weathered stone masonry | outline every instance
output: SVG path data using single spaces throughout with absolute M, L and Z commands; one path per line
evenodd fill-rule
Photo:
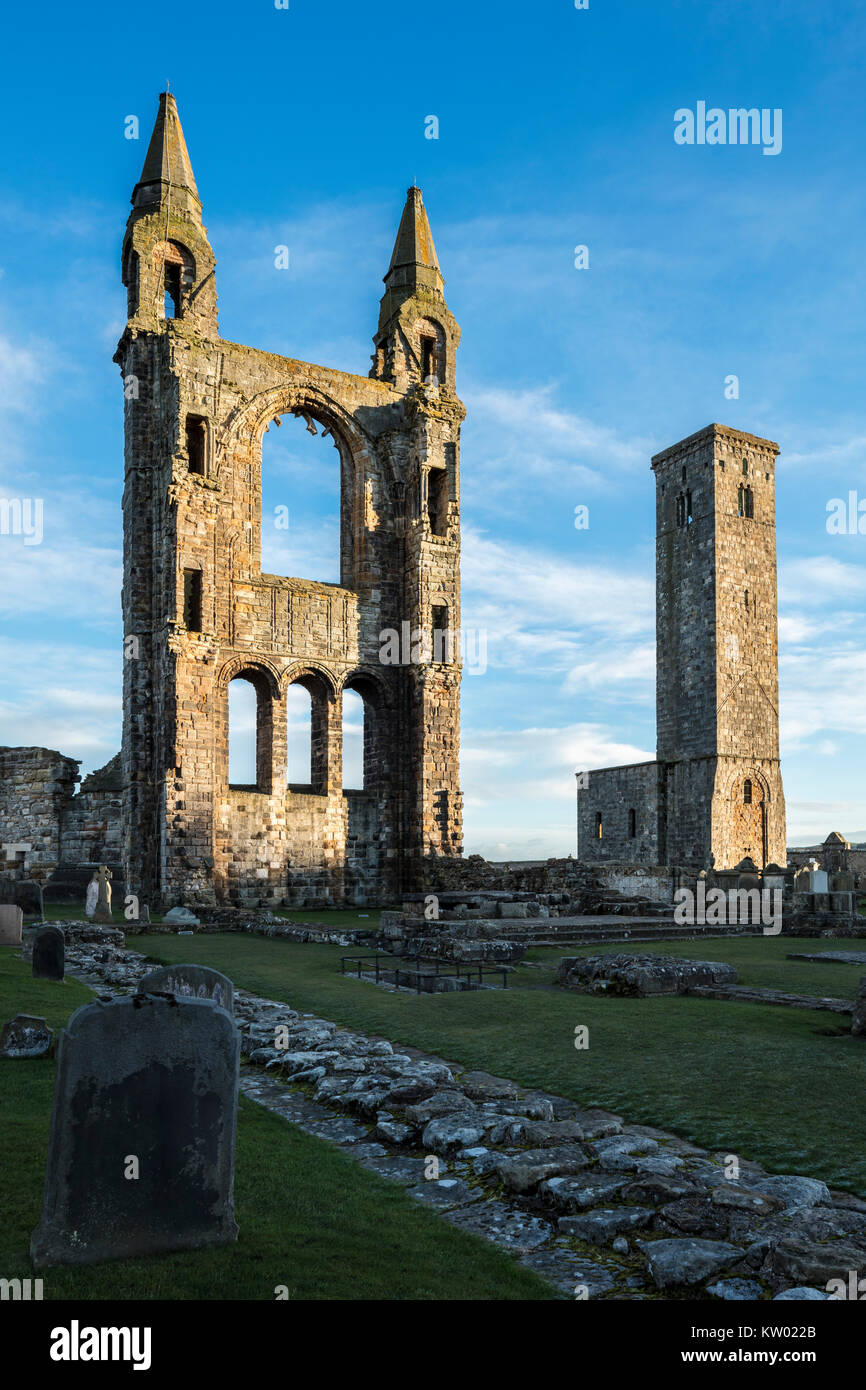
M 465 411 L 454 390 L 459 330 L 444 301 L 443 283 L 419 189 L 409 191 L 385 285 L 370 376 L 365 378 L 228 342 L 218 335 L 215 264 L 174 99 L 164 94 L 123 242 L 123 278 L 128 294 L 128 322 L 117 351 L 125 397 L 124 585 L 124 854 L 129 890 L 155 906 L 187 902 L 360 902 L 411 886 L 425 857 L 461 853 L 461 800 L 458 777 L 460 648 L 404 665 L 382 664 L 382 631 L 459 630 L 459 430 Z M 285 414 L 303 414 L 330 432 L 339 455 L 341 475 L 341 584 L 333 585 L 261 573 L 261 446 L 264 433 Z M 233 788 L 228 782 L 228 686 L 237 677 L 252 682 L 257 696 L 257 776 L 255 787 Z M 312 695 L 312 784 L 303 790 L 286 783 L 286 690 L 302 682 Z M 365 705 L 364 789 L 344 794 L 342 786 L 342 693 L 357 690 Z
M 774 483 L 777 444 L 715 423 L 655 456 L 657 515 L 656 601 L 657 651 L 657 762 L 592 772 L 578 795 L 579 854 L 582 860 L 696 866 L 730 869 L 748 855 L 758 867 L 786 863 L 785 812 L 779 757 L 777 600 Z

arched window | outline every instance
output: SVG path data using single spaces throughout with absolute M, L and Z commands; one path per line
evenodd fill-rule
M 342 475 L 349 465 L 328 428 L 305 412 L 274 417 L 263 432 L 261 456 L 261 572 L 316 580 L 325 583 L 351 583 L 352 523 L 350 506 L 341 524 Z
M 444 383 L 446 378 L 446 340 L 444 331 L 440 324 L 431 319 L 422 319 L 417 322 L 418 344 L 418 358 L 421 380 L 427 384 Z
M 743 803 L 748 805 L 752 803 L 752 783 L 750 779 L 745 779 L 743 786 Z
M 311 751 L 312 697 L 309 690 L 301 683 L 297 682 L 288 687 L 286 699 L 287 753 L 287 782 L 289 786 L 310 788 L 312 784 L 311 767 Z
M 344 790 L 358 790 L 365 789 L 365 703 L 361 693 L 352 689 L 345 689 L 343 693 L 342 742 L 342 784 Z
M 251 788 L 257 786 L 257 694 L 252 682 L 242 678 L 237 678 L 230 681 L 228 689 L 229 751 L 229 782 L 231 786 Z
M 628 834 L 629 838 L 636 838 L 636 811 L 633 809 L 629 809 L 628 814 Z
M 273 736 L 273 692 L 269 680 L 261 670 L 249 669 L 237 673 L 229 681 L 227 696 L 228 781 L 230 787 L 270 794 L 272 790 Z
M 162 300 L 162 315 L 165 319 L 182 318 L 185 304 L 195 282 L 195 261 L 189 250 L 178 242 L 169 240 L 157 243 L 153 252 L 155 268 L 160 277 L 158 285 Z
M 754 514 L 754 499 L 752 489 L 742 484 L 738 487 L 738 516 L 748 518 L 752 518 Z
M 388 727 L 384 713 L 381 691 L 376 682 L 364 674 L 360 673 L 349 678 L 343 687 L 343 789 L 370 792 L 379 790 L 387 776 L 389 759 Z
M 287 736 L 287 779 L 289 790 L 322 795 L 328 791 L 329 749 L 329 716 L 332 697 L 325 680 L 317 674 L 311 672 L 300 675 L 288 687 L 286 698 Z

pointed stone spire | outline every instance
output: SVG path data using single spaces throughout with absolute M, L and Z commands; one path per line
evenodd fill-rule
M 432 236 L 420 189 L 413 185 L 408 191 L 388 271 L 384 278 L 386 290 L 381 303 L 380 328 L 389 320 L 403 302 L 420 292 L 442 300 L 444 296 L 444 281 L 440 271 Z
M 159 97 L 159 109 L 139 182 L 133 191 L 132 204 L 137 207 L 162 201 L 169 189 L 187 198 L 191 195 L 200 204 L 199 197 L 174 95 L 165 91 Z

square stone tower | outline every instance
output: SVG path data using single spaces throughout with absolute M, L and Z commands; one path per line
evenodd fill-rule
M 122 268 L 129 319 L 117 350 L 125 397 L 124 584 L 124 857 L 129 891 L 157 908 L 183 903 L 365 903 L 415 885 L 424 858 L 461 853 L 461 797 L 459 787 L 459 435 L 465 412 L 454 388 L 459 329 L 445 302 L 443 281 L 419 189 L 409 190 L 385 284 L 370 375 L 358 376 L 229 342 L 219 336 L 214 259 L 174 97 L 164 93 L 123 241 Z M 261 451 L 263 435 L 285 415 L 300 416 L 332 437 L 340 468 L 341 584 L 261 573 Z M 228 768 L 228 689 L 239 678 L 255 687 L 257 780 L 253 786 L 231 786 Z M 311 784 L 300 788 L 287 784 L 286 691 L 293 682 L 305 686 L 312 701 Z M 342 696 L 350 688 L 364 701 L 364 787 L 346 792 L 342 783 Z
M 775 472 L 777 444 L 715 423 L 655 456 L 657 535 L 657 760 L 666 766 L 666 862 L 707 864 L 712 853 L 717 867 L 732 867 L 748 854 L 760 868 L 770 862 L 785 863 L 785 813 L 779 759 Z
M 657 758 L 655 762 L 594 770 L 580 777 L 578 796 L 578 853 L 584 861 L 732 869 L 748 855 L 758 867 L 786 862 L 785 809 L 779 758 L 777 601 L 774 485 L 777 444 L 714 423 L 652 458 L 656 487 Z

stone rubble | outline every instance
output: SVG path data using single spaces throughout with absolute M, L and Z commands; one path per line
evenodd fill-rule
M 826 1281 L 866 1269 L 866 1201 L 804 1176 L 767 1174 L 760 1165 L 741 1159 L 738 1180 L 724 1178 L 725 1152 L 712 1153 L 655 1127 L 628 1124 L 617 1115 L 477 1071 L 462 1071 L 444 1061 L 297 1011 L 287 1005 L 236 990 L 235 1013 L 242 1035 L 242 1091 L 316 1137 L 338 1144 L 370 1170 L 399 1183 L 451 1223 L 499 1244 L 567 1296 L 626 1300 L 685 1294 L 693 1299 L 826 1298 Z M 68 970 L 97 989 L 132 992 L 152 966 L 135 951 L 75 940 L 67 948 Z

